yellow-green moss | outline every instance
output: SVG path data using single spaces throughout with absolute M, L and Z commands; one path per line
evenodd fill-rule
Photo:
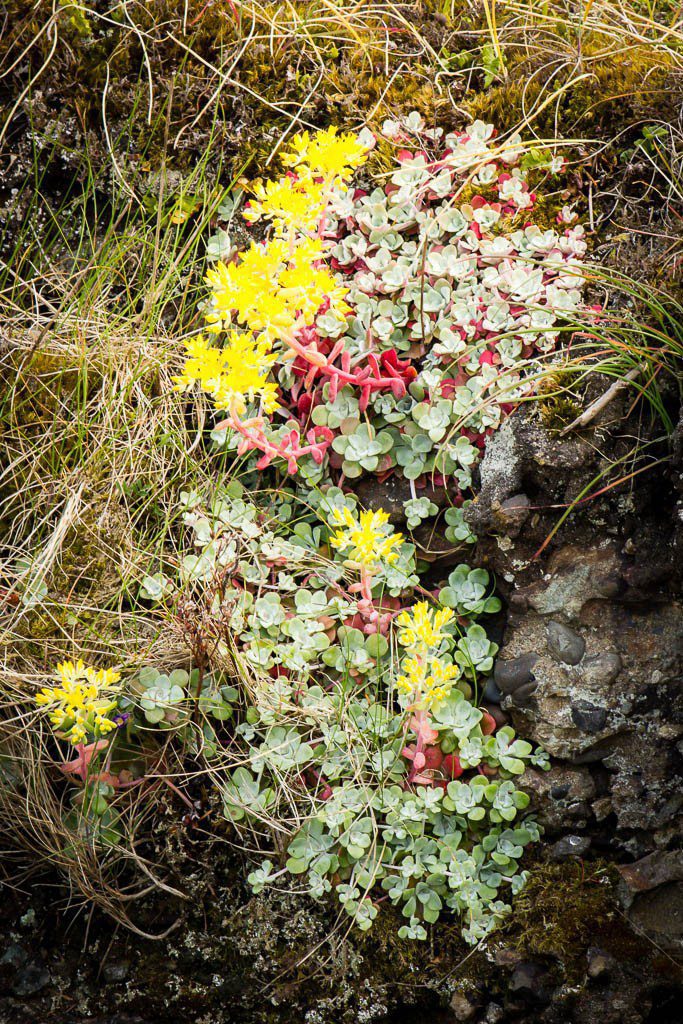
M 561 374 L 551 374 L 540 381 L 537 388 L 537 408 L 544 426 L 550 430 L 559 430 L 574 420 L 581 412 L 583 407 L 580 402 L 573 398 L 567 389 L 571 378 L 576 375 L 566 371 Z
M 543 139 L 578 136 L 589 137 L 607 132 L 610 136 L 648 116 L 664 117 L 675 112 L 677 97 L 672 91 L 673 60 L 669 55 L 649 47 L 630 47 L 614 52 L 605 49 L 604 40 L 587 40 L 583 42 L 582 57 L 562 75 L 554 78 L 551 87 L 530 60 L 510 58 L 507 81 L 469 96 L 463 107 L 472 115 L 505 128 L 512 128 L 530 115 L 534 131 Z M 533 108 L 551 97 L 555 90 L 560 94 L 534 117 Z
M 636 959 L 642 954 L 645 944 L 630 929 L 618 909 L 616 898 L 617 873 L 613 867 L 597 862 L 589 864 L 579 863 L 532 865 L 528 883 L 514 902 L 511 916 L 498 934 L 506 948 L 517 950 L 530 957 L 551 957 L 560 960 L 568 976 L 582 976 L 585 971 L 587 949 L 599 940 L 600 947 L 622 959 Z

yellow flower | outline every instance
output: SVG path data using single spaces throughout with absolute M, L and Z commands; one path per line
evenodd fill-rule
M 308 232 L 317 229 L 328 201 L 323 184 L 308 177 L 302 178 L 285 177 L 280 179 L 256 183 L 254 187 L 255 200 L 251 200 L 244 212 L 244 219 L 251 223 L 255 222 L 263 217 L 271 220 L 276 230 L 281 233 L 288 231 Z
M 173 378 L 175 389 L 185 391 L 197 383 L 212 398 L 217 409 L 226 410 L 238 416 L 245 414 L 248 402 L 259 400 L 264 411 L 270 413 L 279 407 L 277 399 L 277 384 L 267 378 L 276 356 L 270 350 L 270 345 L 264 341 L 255 342 L 251 334 L 238 334 L 233 332 L 228 337 L 224 346 L 220 348 L 211 345 L 201 336 L 185 342 L 188 357 L 181 375 Z
M 35 697 L 36 704 L 47 709 L 52 726 L 74 745 L 84 742 L 88 734 L 95 736 L 104 735 L 116 728 L 117 723 L 108 717 L 108 713 L 116 707 L 115 695 L 118 691 L 117 685 L 121 674 L 111 669 L 97 669 L 86 666 L 80 658 L 77 662 L 66 661 L 57 665 L 57 672 L 60 682 L 55 687 L 44 687 Z
M 338 134 L 338 130 L 334 125 L 325 130 L 316 132 L 312 137 L 307 131 L 295 136 L 281 158 L 286 165 L 296 168 L 298 173 L 305 169 L 314 177 L 321 177 L 327 181 L 346 181 L 357 167 L 361 166 L 367 159 L 369 148 L 355 135 L 351 133 Z
M 293 232 L 305 233 L 317 230 L 331 197 L 330 190 L 341 186 L 366 159 L 369 151 L 367 146 L 351 133 L 338 134 L 337 129 L 333 127 L 310 136 L 308 131 L 295 136 L 282 156 L 283 163 L 296 171 L 278 179 L 255 183 L 254 195 L 243 215 L 250 224 L 264 218 L 271 220 L 278 234 L 287 234 Z
M 403 541 L 403 535 L 394 533 L 390 526 L 387 530 L 389 515 L 382 510 L 361 512 L 357 521 L 348 508 L 334 509 L 333 516 L 334 522 L 341 527 L 330 538 L 331 545 L 342 552 L 349 549 L 347 557 L 366 567 L 372 566 L 383 560 L 389 563 L 394 563 L 399 556 L 398 549 Z
M 227 265 L 221 262 L 207 272 L 207 282 L 212 286 L 210 311 L 207 316 L 208 330 L 216 333 L 229 326 L 234 319 L 267 341 L 285 338 L 297 328 L 310 325 L 324 301 L 328 298 L 332 310 L 342 317 L 351 309 L 342 299 L 348 290 L 341 287 L 323 263 L 323 246 L 320 240 L 303 237 L 292 246 L 277 238 L 260 245 L 254 244 L 239 257 L 239 262 Z
M 403 674 L 396 679 L 396 687 L 399 692 L 411 698 L 411 706 L 428 709 L 448 696 L 455 682 L 461 673 L 459 666 L 445 663 L 436 656 L 428 659 L 416 658 L 409 658 L 402 664 Z
M 428 648 L 438 646 L 445 635 L 443 627 L 453 619 L 454 613 L 452 609 L 445 608 L 435 609 L 431 608 L 426 600 L 416 604 L 412 609 L 403 611 L 397 618 L 396 622 L 402 628 L 398 634 L 398 640 L 403 646 L 410 647 L 418 645 Z

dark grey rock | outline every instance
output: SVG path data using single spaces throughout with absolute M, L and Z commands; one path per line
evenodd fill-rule
M 568 796 L 570 789 L 570 785 L 567 783 L 561 785 L 553 786 L 550 790 L 549 796 L 554 800 L 561 800 Z
M 585 700 L 579 700 L 571 704 L 571 713 L 572 719 L 577 728 L 586 733 L 593 734 L 599 733 L 605 726 L 607 719 L 607 713 L 606 709 Z
M 49 984 L 51 979 L 49 972 L 44 965 L 36 962 L 32 962 L 18 969 L 11 982 L 11 989 L 14 995 L 19 996 L 28 996 L 33 995 L 39 992 Z
M 590 838 L 585 836 L 567 835 L 558 841 L 551 847 L 550 854 L 553 860 L 559 861 L 563 861 L 571 857 L 583 857 L 589 850 L 591 843 Z
M 547 969 L 539 964 L 532 962 L 522 962 L 514 968 L 509 984 L 509 990 L 513 993 L 535 1003 L 545 1004 L 549 1002 L 554 988 L 551 978 Z
M 503 695 L 500 690 L 494 678 L 490 677 L 487 682 L 483 692 L 483 699 L 493 704 L 500 704 Z
M 613 753 L 613 744 L 608 736 L 605 740 L 601 740 L 582 752 L 571 757 L 570 761 L 572 765 L 579 766 L 593 764 L 606 760 Z
M 516 688 L 509 698 L 512 704 L 517 707 L 527 707 L 530 699 L 538 688 L 538 684 L 535 679 Z
M 585 652 L 585 641 L 570 628 L 552 619 L 547 626 L 547 646 L 551 654 L 556 660 L 571 665 L 577 665 L 581 660 Z
M 532 670 L 538 659 L 538 655 L 534 652 L 528 652 L 515 658 L 505 661 L 498 659 L 494 671 L 494 679 L 500 691 L 505 694 L 511 694 L 519 687 L 534 680 Z
M 582 664 L 582 671 L 585 679 L 590 685 L 610 684 L 617 678 L 622 668 L 622 660 L 618 653 L 605 652 L 585 658 Z

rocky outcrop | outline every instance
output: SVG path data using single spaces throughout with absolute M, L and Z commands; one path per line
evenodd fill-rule
M 594 449 L 582 441 L 552 443 L 546 431 L 524 417 L 512 417 L 490 444 L 481 468 L 482 490 L 467 517 L 479 532 L 482 560 L 496 572 L 509 602 L 504 637 L 495 672 L 496 693 L 488 691 L 522 734 L 544 746 L 554 758 L 549 774 L 535 773 L 529 782 L 537 812 L 552 843 L 550 855 L 558 860 L 602 854 L 620 864 L 622 906 L 637 927 L 670 953 L 681 949 L 681 899 L 680 854 L 683 795 L 680 784 L 683 729 L 683 608 L 680 597 L 680 522 L 675 514 L 675 471 L 630 494 L 631 515 L 624 515 L 624 499 L 601 502 L 576 515 L 558 535 L 565 540 L 537 555 L 554 525 L 547 506 L 568 504 L 596 473 Z M 525 523 L 523 531 L 504 511 L 513 504 Z

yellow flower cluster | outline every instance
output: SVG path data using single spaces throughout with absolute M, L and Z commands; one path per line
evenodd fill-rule
M 348 507 L 341 509 L 334 509 L 333 520 L 341 528 L 329 538 L 331 545 L 338 550 L 344 551 L 349 549 L 347 557 L 367 568 L 375 565 L 383 560 L 391 564 L 399 557 L 399 548 L 403 540 L 403 535 L 395 533 L 391 527 L 387 530 L 389 515 L 382 510 L 361 512 L 357 521 Z
M 412 609 L 403 611 L 396 619 L 397 625 L 401 627 L 398 636 L 398 640 L 403 646 L 410 647 L 419 646 L 425 648 L 438 647 L 446 635 L 443 629 L 454 617 L 453 609 L 444 608 L 436 609 L 431 608 L 427 601 L 417 602 Z
M 316 132 L 312 137 L 308 132 L 299 133 L 292 139 L 289 147 L 282 155 L 283 164 L 296 168 L 297 173 L 301 174 L 303 170 L 315 177 L 323 177 L 326 181 L 345 182 L 354 171 L 366 161 L 369 150 L 359 137 L 351 133 L 338 134 L 338 130 L 334 125 L 325 130 Z
M 253 190 L 256 198 L 251 200 L 244 212 L 244 219 L 253 224 L 263 217 L 271 220 L 276 231 L 280 234 L 293 231 L 308 232 L 316 230 L 328 201 L 324 182 L 315 182 L 309 178 L 296 178 L 287 176 L 277 180 L 256 183 Z
M 460 668 L 456 665 L 444 663 L 440 658 L 433 656 L 427 659 L 417 658 L 409 658 L 402 664 L 403 674 L 396 679 L 396 687 L 399 692 L 409 697 L 412 706 L 427 710 L 448 696 L 455 681 L 460 675 Z
M 206 279 L 211 289 L 206 330 L 217 335 L 238 325 L 258 337 L 255 343 L 249 332 L 241 342 L 233 333 L 224 349 L 213 348 L 200 339 L 187 344 L 188 358 L 183 374 L 175 380 L 178 389 L 185 390 L 197 381 L 221 409 L 229 409 L 234 417 L 243 415 L 247 400 L 261 399 L 262 412 L 271 413 L 277 409 L 276 386 L 266 380 L 276 356 L 270 350 L 274 342 L 285 342 L 279 357 L 286 359 L 308 351 L 296 342 L 296 331 L 311 325 L 322 305 L 327 302 L 331 313 L 341 320 L 351 311 L 345 300 L 348 289 L 340 285 L 325 263 L 324 245 L 319 235 L 333 190 L 342 188 L 355 169 L 366 160 L 369 147 L 353 134 L 339 132 L 333 127 L 322 132 L 297 134 L 281 157 L 289 172 L 280 179 L 257 184 L 244 216 L 251 223 L 263 218 L 272 222 L 274 236 L 264 243 L 254 243 L 229 264 L 219 262 L 208 271 Z M 310 361 L 324 363 L 325 356 L 311 350 Z
M 234 319 L 248 329 L 258 333 L 261 340 L 269 342 L 288 337 L 296 328 L 310 325 L 323 302 L 328 298 L 334 312 L 342 318 L 351 308 L 343 301 L 348 289 L 339 286 L 331 273 L 322 263 L 323 247 L 319 240 L 305 238 L 293 249 L 282 239 L 277 238 L 267 243 L 254 244 L 234 263 L 227 265 L 220 262 L 206 274 L 211 290 L 210 310 L 207 316 L 207 330 L 216 333 L 228 328 Z
M 113 670 L 88 668 L 80 658 L 76 663 L 68 661 L 56 665 L 60 681 L 57 686 L 44 688 L 35 696 L 36 704 L 49 708 L 49 718 L 53 727 L 75 745 L 83 743 L 89 733 L 95 736 L 105 735 L 116 727 L 116 723 L 106 716 L 116 707 L 115 695 L 120 674 Z
M 186 391 L 198 382 L 204 392 L 212 397 L 217 408 L 238 416 L 244 415 L 248 402 L 259 400 L 263 411 L 270 413 L 278 409 L 277 384 L 267 379 L 271 367 L 276 358 L 266 341 L 255 341 L 250 333 L 240 334 L 231 332 L 222 348 L 211 346 L 202 335 L 186 341 L 187 358 L 181 375 L 173 378 L 175 390 Z
M 339 134 L 334 126 L 312 136 L 307 132 L 296 135 L 282 155 L 282 162 L 296 172 L 280 179 L 257 184 L 254 189 L 256 199 L 251 201 L 244 215 L 250 223 L 263 218 L 270 219 L 279 235 L 291 232 L 309 232 L 317 229 L 330 198 L 330 189 L 343 187 L 355 169 L 367 159 L 368 147 L 356 136 L 350 133 Z

